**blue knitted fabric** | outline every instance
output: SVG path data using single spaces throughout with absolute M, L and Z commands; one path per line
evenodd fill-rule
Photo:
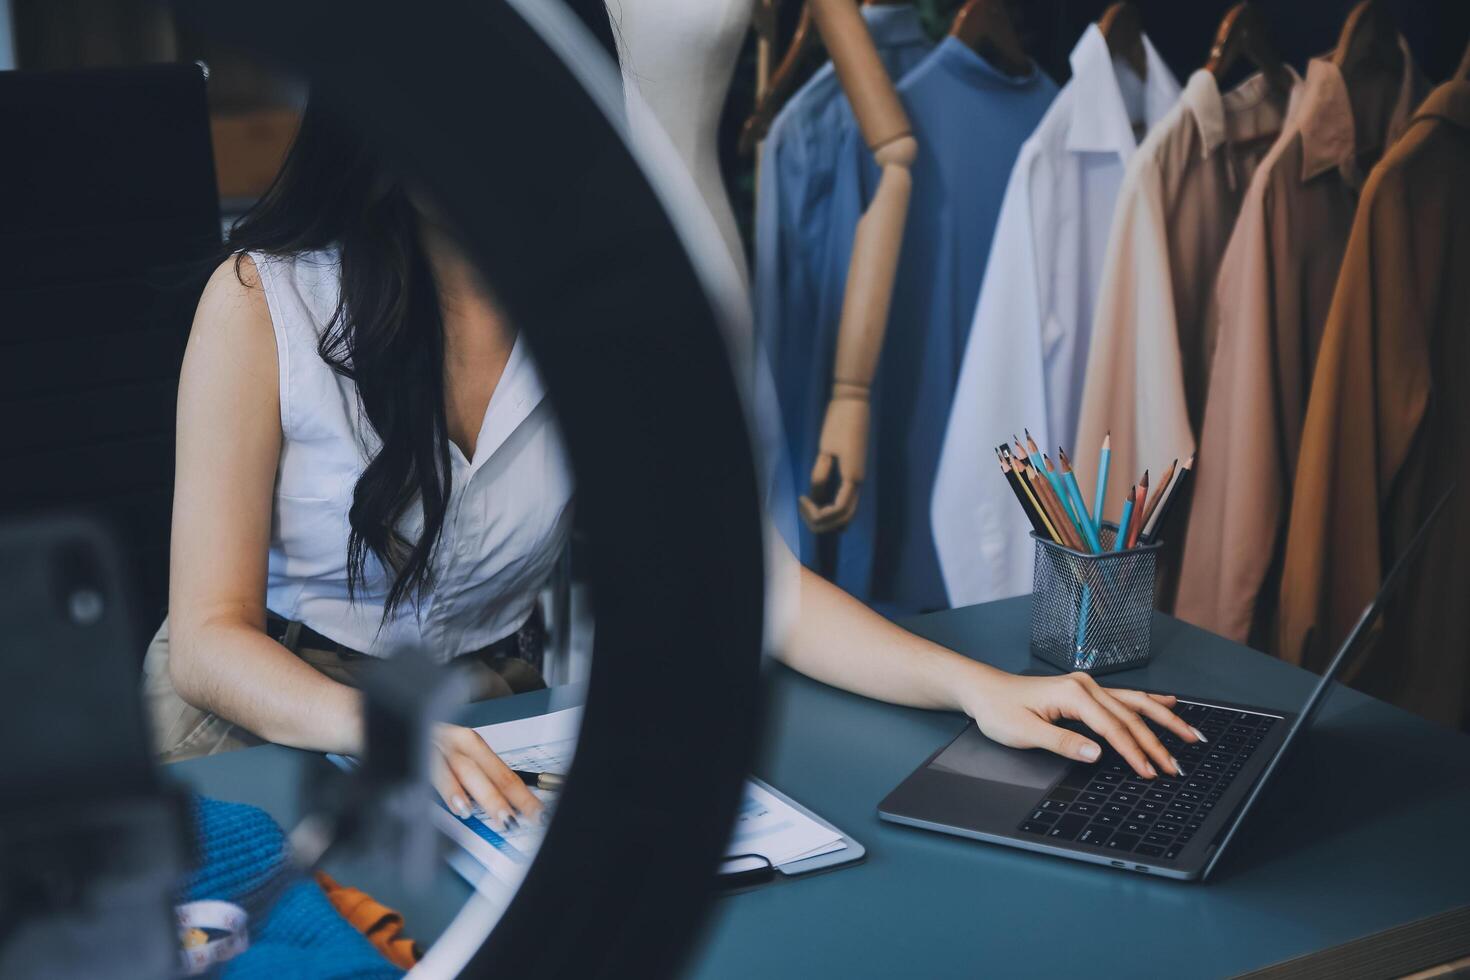
M 196 797 L 194 809 L 195 834 L 201 863 L 184 887 L 181 902 L 216 899 L 237 903 L 249 913 L 250 946 L 246 952 L 227 962 L 219 975 L 228 980 L 288 980 L 395 980 L 404 974 L 386 960 L 367 939 L 338 914 L 320 887 L 311 879 L 298 877 L 282 889 L 274 880 L 286 863 L 286 844 L 282 830 L 263 810 L 246 805 Z

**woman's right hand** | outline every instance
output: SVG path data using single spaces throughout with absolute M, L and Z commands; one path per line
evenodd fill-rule
M 434 785 L 451 811 L 462 818 L 470 818 L 477 806 L 487 823 L 498 831 L 504 831 L 515 820 L 538 822 L 544 819 L 543 805 L 523 782 L 494 752 L 479 734 L 472 729 L 448 724 L 437 724 L 432 735 L 436 750 L 433 777 Z

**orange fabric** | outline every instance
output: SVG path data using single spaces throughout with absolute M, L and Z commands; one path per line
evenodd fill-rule
M 339 914 L 361 933 L 394 965 L 405 970 L 412 968 L 421 956 L 421 950 L 413 940 L 402 935 L 403 920 L 400 914 L 377 901 L 361 890 L 340 885 L 326 873 L 317 871 L 315 878 Z
M 1443 84 L 1421 107 L 1412 126 L 1374 171 L 1363 193 L 1323 338 L 1301 443 L 1280 594 L 1279 652 L 1287 660 L 1320 670 L 1379 588 L 1383 574 L 1451 483 L 1458 483 L 1458 493 L 1383 619 L 1385 637 L 1354 686 L 1435 720 L 1458 727 L 1470 716 L 1470 618 L 1464 571 L 1470 539 L 1470 405 L 1465 376 L 1470 356 L 1470 132 L 1470 81 Z

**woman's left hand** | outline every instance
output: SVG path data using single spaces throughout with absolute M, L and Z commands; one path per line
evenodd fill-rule
M 1016 748 L 1041 748 L 1069 758 L 1089 762 L 1098 760 L 1102 749 L 1095 741 L 1054 724 L 1062 719 L 1079 721 L 1099 735 L 1143 777 L 1152 779 L 1161 771 L 1168 775 L 1183 775 L 1178 763 L 1142 719 L 1146 718 L 1191 744 L 1204 738 L 1171 710 L 1176 698 L 1123 689 L 1105 688 L 1085 673 L 1046 677 L 1016 675 L 985 668 L 960 694 L 963 707 L 986 736 L 999 743 Z

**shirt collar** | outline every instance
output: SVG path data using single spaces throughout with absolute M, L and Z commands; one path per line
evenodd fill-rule
M 1470 129 L 1470 80 L 1451 80 L 1437 87 L 1425 100 L 1414 115 L 1414 120 L 1429 119 L 1440 119 L 1465 129 Z
M 1072 78 L 1068 85 L 1072 90 L 1072 110 L 1066 145 L 1069 150 L 1081 152 L 1116 152 L 1126 162 L 1136 147 L 1137 142 L 1118 76 L 1119 68 L 1097 24 L 1089 24 L 1070 55 Z M 1143 81 L 1144 126 L 1150 127 L 1167 113 L 1179 97 L 1179 87 L 1172 73 L 1146 36 L 1141 39 L 1145 52 L 1146 77 Z
M 546 396 L 544 384 L 535 363 L 526 347 L 523 335 L 517 333 L 509 358 L 488 404 L 476 442 L 474 457 L 468 462 L 471 473 L 479 470 L 526 420 Z
M 1194 118 L 1201 139 L 1202 157 L 1207 158 L 1221 145 L 1226 142 L 1228 135 L 1226 97 L 1230 98 L 1234 110 L 1256 105 L 1260 100 L 1270 97 L 1270 79 L 1262 72 L 1258 72 L 1239 84 L 1228 95 L 1221 93 L 1216 75 L 1205 69 L 1198 69 L 1189 77 L 1180 101 Z M 1302 84 L 1301 76 L 1289 65 L 1283 65 L 1291 80 L 1291 89 L 1288 102 L 1297 98 Z
M 1341 71 L 1329 58 L 1314 58 L 1309 62 L 1299 115 L 1299 125 L 1303 154 L 1301 180 L 1307 181 L 1335 167 L 1351 186 L 1360 186 L 1363 177 L 1358 166 L 1357 157 L 1360 147 L 1347 86 Z M 1384 135 L 1384 149 L 1391 145 L 1408 125 L 1414 105 L 1414 94 L 1417 88 L 1418 68 L 1406 43 L 1401 35 L 1397 42 L 1404 61 L 1399 92 Z
M 1000 70 L 958 38 L 946 36 L 929 56 L 938 60 L 938 65 L 957 77 L 972 84 L 988 84 L 1006 87 L 1021 88 L 1033 85 L 1041 76 L 1040 70 L 1033 62 L 1028 73 L 1021 76 L 1012 76 Z
M 910 44 L 928 45 L 928 38 L 925 33 L 916 7 L 912 3 L 898 4 L 864 5 L 860 8 L 876 46 L 880 48 L 895 47 Z

